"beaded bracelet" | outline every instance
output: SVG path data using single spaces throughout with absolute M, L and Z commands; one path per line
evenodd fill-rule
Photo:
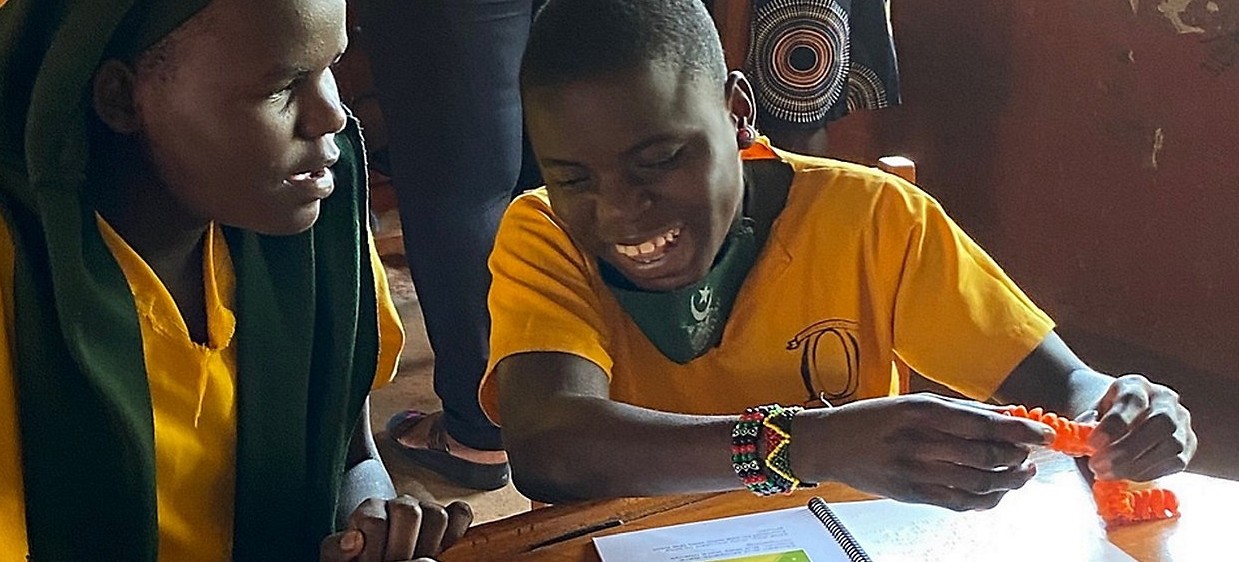
M 769 479 L 763 460 L 757 448 L 763 429 L 762 423 L 766 417 L 782 412 L 783 408 L 776 404 L 748 408 L 740 417 L 732 431 L 732 465 L 735 472 L 749 490 L 758 495 L 766 496 L 785 491 L 782 487 L 777 485 Z
M 814 487 L 815 483 L 801 481 L 792 474 L 788 453 L 791 437 L 791 421 L 796 412 L 802 411 L 799 407 L 784 408 L 777 404 L 748 408 L 740 417 L 733 430 L 732 465 L 736 473 L 750 491 L 763 497 L 779 493 L 789 493 L 799 488 Z
M 791 441 L 791 425 L 795 415 L 804 409 L 794 405 L 766 418 L 762 422 L 765 436 L 766 452 L 763 462 L 769 479 L 776 480 L 789 493 L 795 489 L 816 487 L 816 483 L 799 480 L 792 472 L 789 453 Z

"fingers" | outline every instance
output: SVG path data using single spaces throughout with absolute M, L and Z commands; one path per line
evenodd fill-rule
M 442 549 L 442 541 L 448 524 L 448 515 L 445 509 L 436 503 L 422 502 L 421 507 L 422 517 L 415 552 L 415 556 L 430 556 L 438 554 Z
M 1098 424 L 1090 437 L 1090 444 L 1094 450 L 1100 451 L 1106 449 L 1111 443 L 1127 434 L 1138 421 L 1143 418 L 1150 405 L 1149 393 L 1151 385 L 1142 375 L 1126 375 L 1115 380 L 1110 386 L 1100 402 L 1098 409 L 1101 414 Z
M 360 531 L 364 537 L 364 548 L 357 558 L 358 562 L 384 562 L 384 550 L 387 542 L 388 528 L 386 502 L 380 499 L 371 497 L 367 499 L 360 504 L 349 517 L 347 527 Z
M 940 432 L 970 440 L 1002 442 L 1029 447 L 1046 445 L 1053 442 L 1055 434 L 1052 428 L 1042 423 L 1002 414 L 1000 409 L 983 407 L 980 403 L 968 403 L 957 400 L 947 400 L 934 398 L 920 402 L 916 407 L 922 410 L 921 415 L 926 417 L 927 425 Z
M 320 562 L 350 562 L 361 553 L 364 545 L 364 539 L 361 533 L 353 528 L 326 537 L 320 544 Z
M 1028 449 L 1008 443 L 991 441 L 974 441 L 942 434 L 940 439 L 928 439 L 913 446 L 913 456 L 921 461 L 939 461 L 981 470 L 1012 469 L 1022 467 L 1029 455 Z
M 417 554 L 416 546 L 419 539 L 419 530 L 422 526 L 423 518 L 423 510 L 418 501 L 406 495 L 387 501 L 386 507 L 388 520 L 387 537 L 387 543 L 384 552 L 384 561 L 401 561 L 413 558 Z
M 1088 465 L 1099 479 L 1117 479 L 1148 480 L 1185 469 L 1195 450 L 1195 436 L 1191 429 L 1190 414 L 1180 403 L 1178 394 L 1166 387 L 1153 384 L 1140 375 L 1127 375 L 1115 380 L 1097 406 L 1102 415 L 1090 441 L 1096 450 Z
M 461 539 L 472 523 L 474 516 L 470 505 L 462 501 L 455 501 L 445 507 L 448 518 L 448 523 L 442 541 L 442 547 L 445 549 L 451 546 Z
M 956 511 L 983 510 L 995 507 L 1006 493 L 1006 490 L 992 492 L 985 494 L 976 494 L 958 489 L 935 485 L 919 484 L 911 487 L 912 494 L 908 497 L 897 499 L 918 503 L 925 503 L 935 505 Z
M 981 470 L 944 462 L 935 462 L 926 465 L 921 474 L 921 481 L 926 484 L 951 488 L 963 492 L 979 496 L 983 496 L 996 492 L 1003 492 L 1020 488 L 1036 475 L 1035 465 L 1028 461 L 1014 468 L 998 470 Z
M 347 524 L 348 530 L 328 536 L 320 545 L 320 557 L 323 562 L 393 562 L 434 556 L 463 536 L 473 520 L 472 510 L 466 502 L 456 501 L 445 508 L 433 502 L 420 502 L 406 494 L 387 501 L 370 497 L 352 513 Z

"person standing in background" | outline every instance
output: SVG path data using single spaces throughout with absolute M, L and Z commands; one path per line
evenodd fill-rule
M 898 104 L 900 100 L 897 64 L 889 17 L 889 0 L 753 0 L 745 73 L 752 79 L 758 110 L 758 124 L 776 145 L 803 154 L 825 156 L 827 148 L 827 125 L 855 110 L 878 109 Z
M 529 179 L 532 159 L 525 157 L 518 75 L 535 3 L 531 0 L 365 0 L 360 13 L 375 86 L 389 136 L 390 171 L 396 189 L 406 255 L 425 320 L 427 334 L 434 353 L 434 387 L 444 410 L 432 413 L 409 410 L 397 413 L 388 423 L 388 434 L 407 459 L 465 487 L 484 490 L 499 489 L 510 480 L 499 429 L 488 421 L 478 405 L 477 390 L 488 359 L 489 320 L 486 299 L 491 278 L 486 265 L 500 218 L 516 188 L 541 183 L 537 177 Z

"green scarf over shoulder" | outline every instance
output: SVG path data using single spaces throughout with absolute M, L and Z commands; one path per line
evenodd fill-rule
M 88 151 L 86 94 L 92 74 L 105 54 L 135 54 L 155 42 L 205 6 L 207 0 L 10 0 L 0 8 L 0 203 L 16 240 L 14 355 L 20 416 L 26 513 L 31 560 L 156 560 L 158 543 L 153 422 L 139 324 L 128 284 L 94 224 L 94 212 L 84 195 Z M 238 393 L 234 554 L 236 560 L 316 560 L 319 540 L 334 530 L 334 513 L 350 436 L 376 371 L 377 327 L 374 281 L 369 261 L 364 154 L 358 127 L 351 119 L 348 128 L 336 138 L 343 156 L 334 169 L 337 191 L 322 204 L 320 219 L 311 230 L 296 236 L 270 237 L 227 228 L 225 232 L 236 271 Z

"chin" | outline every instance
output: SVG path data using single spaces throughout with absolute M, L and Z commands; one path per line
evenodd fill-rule
M 317 201 L 309 205 L 301 207 L 279 218 L 280 220 L 266 220 L 249 227 L 243 227 L 263 235 L 274 236 L 290 236 L 300 234 L 310 229 L 317 222 L 320 212 L 320 205 Z

